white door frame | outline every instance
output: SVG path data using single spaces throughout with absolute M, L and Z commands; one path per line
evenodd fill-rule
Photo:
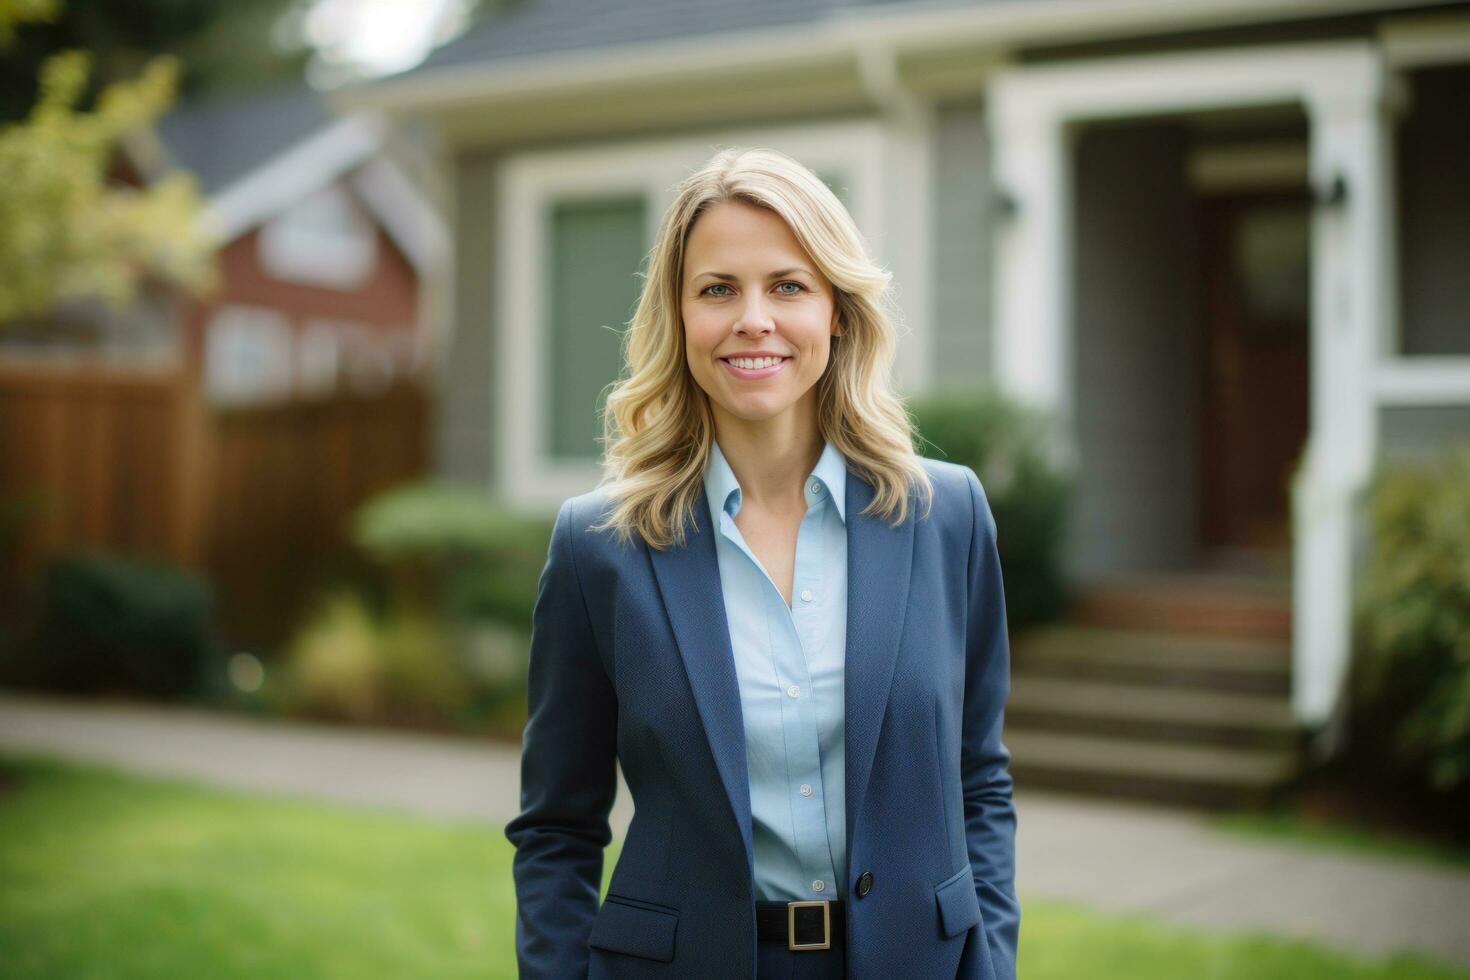
M 1075 300 L 1071 264 L 1073 214 L 1069 126 L 1082 121 L 1251 106 L 1292 104 L 1304 108 L 1309 122 L 1311 183 L 1321 191 L 1341 177 L 1347 190 L 1345 201 L 1313 209 L 1309 434 L 1302 465 L 1293 484 L 1294 579 L 1292 704 L 1297 720 L 1312 726 L 1327 721 L 1338 701 L 1350 654 L 1353 511 L 1370 477 L 1377 441 L 1373 378 L 1375 366 L 1397 336 L 1389 73 L 1375 44 L 1352 41 L 1160 54 L 1007 69 L 995 76 L 988 94 L 996 184 L 1016 205 L 998 234 L 993 353 L 998 382 L 1017 398 L 1055 413 L 1061 427 L 1060 457 L 1074 461 L 1077 454 L 1072 360 Z

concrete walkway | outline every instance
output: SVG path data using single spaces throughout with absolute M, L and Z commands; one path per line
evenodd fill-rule
M 1018 799 L 1018 890 L 1027 898 L 1067 899 L 1107 911 L 1143 913 L 1153 919 L 1212 930 L 1270 932 L 1373 956 L 1404 949 L 1470 967 L 1470 870 L 1391 858 L 1303 849 L 1284 843 L 1243 838 L 1214 829 L 1206 818 L 1174 810 L 1021 791 Z M 394 808 L 432 816 L 474 819 L 501 826 L 517 812 L 518 757 L 515 748 L 474 739 L 360 730 L 138 704 L 71 701 L 0 691 L 0 752 L 39 755 L 108 765 L 134 772 L 184 777 L 227 787 Z M 632 812 L 623 786 L 612 821 L 620 833 Z

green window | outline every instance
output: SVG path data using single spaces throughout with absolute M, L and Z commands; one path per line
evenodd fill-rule
M 608 385 L 616 379 L 621 367 L 621 340 L 636 303 L 641 283 L 637 275 L 645 253 L 645 200 L 641 195 L 557 202 L 549 212 L 550 244 L 547 305 L 550 315 L 550 334 L 545 360 L 550 442 L 548 452 L 552 457 L 594 459 L 600 457 L 600 414 Z

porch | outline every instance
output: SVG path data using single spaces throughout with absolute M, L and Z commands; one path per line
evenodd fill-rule
M 1079 596 L 1064 624 L 1016 638 L 1007 729 L 1018 781 L 1217 805 L 1262 804 L 1291 783 L 1310 756 L 1331 752 L 1343 717 L 1354 573 L 1363 556 L 1362 497 L 1376 463 L 1395 454 L 1383 435 L 1404 403 L 1441 405 L 1446 431 L 1462 422 L 1470 381 L 1467 341 L 1442 324 L 1444 278 L 1401 280 L 1406 255 L 1441 263 L 1456 246 L 1434 219 L 1460 199 L 1442 145 L 1431 151 L 1419 134 L 1459 131 L 1447 107 L 1470 97 L 1470 69 L 1398 39 L 1392 44 L 1334 42 L 1109 58 L 1010 68 L 992 82 L 988 117 L 1004 223 L 998 230 L 993 352 L 998 378 L 1014 395 L 1051 410 L 1062 423 L 1055 454 L 1077 472 L 1079 489 L 1066 567 Z

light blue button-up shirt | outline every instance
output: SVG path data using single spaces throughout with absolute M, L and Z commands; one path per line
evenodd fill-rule
M 742 503 L 741 487 L 716 441 L 704 472 L 705 493 L 717 528 L 716 551 L 742 706 L 751 803 L 754 873 L 757 899 L 778 901 L 844 898 L 846 869 L 844 695 L 847 595 L 847 544 L 845 520 L 846 462 L 830 441 L 802 487 L 808 508 L 798 530 L 790 607 L 734 523 Z

